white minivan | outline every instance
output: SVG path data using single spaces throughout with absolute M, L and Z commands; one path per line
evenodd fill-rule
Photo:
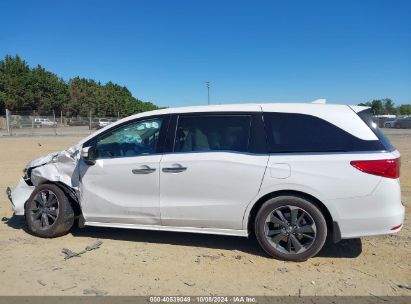
M 334 240 L 395 233 L 401 229 L 404 215 L 399 182 L 400 153 L 393 147 L 372 121 L 369 108 L 356 106 L 317 104 L 244 104 L 163 109 L 134 115 L 118 121 L 94 133 L 75 146 L 30 162 L 26 167 L 24 175 L 16 188 L 8 193 L 16 215 L 25 215 L 30 232 L 41 237 L 56 237 L 68 233 L 77 217 L 81 226 L 93 226 L 219 234 L 246 237 L 254 233 L 261 246 L 269 255 L 279 259 L 299 261 L 313 256 L 319 252 L 328 236 Z

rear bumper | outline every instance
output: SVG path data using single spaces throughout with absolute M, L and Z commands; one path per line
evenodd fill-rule
M 334 211 L 332 215 L 334 220 L 337 221 L 341 234 L 342 239 L 391 234 L 399 232 L 402 228 L 405 214 L 405 208 L 401 202 L 401 193 L 398 179 L 391 179 L 383 178 L 371 195 L 363 197 L 340 199 L 330 202 Z
M 20 178 L 20 179 L 16 187 L 12 190 L 8 186 L 6 192 L 6 193 L 10 201 L 15 214 L 18 215 L 24 215 L 24 208 L 25 204 L 29 198 L 35 187 L 27 185 L 27 184 L 23 178 Z
M 390 216 L 385 216 L 370 218 L 358 219 L 344 220 L 344 227 L 340 236 L 344 239 L 362 237 L 369 236 L 373 236 L 393 234 L 398 232 L 402 229 L 403 225 L 405 209 L 403 207 L 398 213 Z

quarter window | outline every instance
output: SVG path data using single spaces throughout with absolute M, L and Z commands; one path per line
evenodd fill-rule
M 153 119 L 135 122 L 117 128 L 105 134 L 96 141 L 95 148 L 95 159 L 102 159 L 124 157 L 129 157 L 152 154 L 156 153 L 162 120 L 160 117 L 156 119 Z
M 180 116 L 178 122 L 176 133 L 174 152 L 225 151 L 248 152 L 250 132 L 250 125 L 251 121 L 249 115 L 205 115 L 203 116 Z
M 314 116 L 302 114 L 290 113 L 264 113 L 264 120 L 266 125 L 270 152 L 277 153 L 300 152 L 335 152 L 358 151 L 372 151 L 385 149 L 379 140 L 363 140 L 354 136 L 342 129 L 324 120 Z
M 384 146 L 387 151 L 392 151 L 396 149 L 394 147 L 389 140 L 378 127 L 372 120 L 372 114 L 371 109 L 367 109 L 357 113 L 359 117 L 363 120 L 379 139 L 380 141 Z

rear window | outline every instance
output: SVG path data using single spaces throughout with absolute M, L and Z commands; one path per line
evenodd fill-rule
M 376 123 L 372 120 L 372 112 L 371 108 L 359 112 L 357 113 L 358 115 L 369 127 L 379 139 L 384 147 L 386 151 L 391 151 L 395 150 L 395 148 L 391 143 L 389 140 L 378 127 Z
M 379 140 L 363 140 L 354 136 L 342 129 L 324 120 L 314 116 L 302 114 L 290 113 L 264 113 L 264 120 L 266 125 L 269 148 L 269 152 L 274 153 L 312 152 L 337 152 L 360 151 L 374 151 L 385 150 L 385 148 Z

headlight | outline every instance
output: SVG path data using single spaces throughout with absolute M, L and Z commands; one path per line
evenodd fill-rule
M 29 179 L 28 172 L 27 168 L 24 168 L 23 171 L 23 178 L 25 179 Z

